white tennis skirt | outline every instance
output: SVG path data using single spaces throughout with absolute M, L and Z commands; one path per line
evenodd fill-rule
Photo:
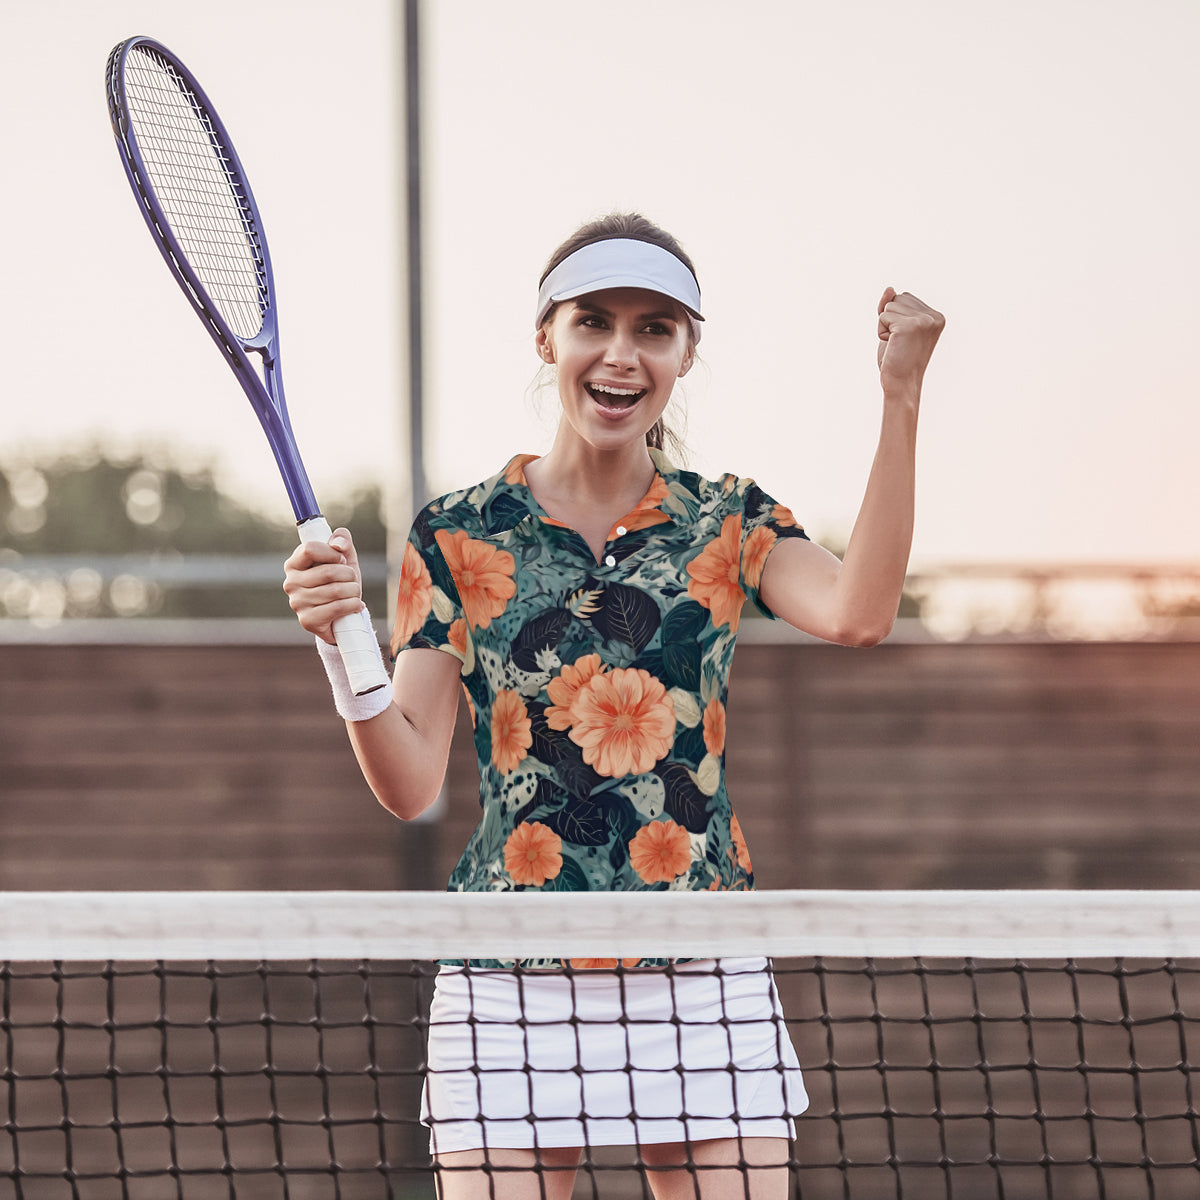
M 486 1148 L 528 1148 L 672 1143 L 730 1137 L 794 1137 L 794 1118 L 808 1107 L 800 1067 L 785 1024 L 769 963 L 765 958 L 737 958 L 679 964 L 672 969 L 610 970 L 540 973 L 444 966 L 438 974 L 430 1017 L 428 1061 L 420 1119 L 429 1127 L 431 1154 Z

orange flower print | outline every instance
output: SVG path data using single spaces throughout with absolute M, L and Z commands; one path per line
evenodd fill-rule
M 620 966 L 629 968 L 637 966 L 641 959 L 636 958 L 624 958 L 619 960 L 615 958 L 571 958 L 569 962 L 571 967 L 577 969 L 613 969 L 617 967 L 619 962 Z
M 675 727 L 674 706 L 662 683 L 642 668 L 621 668 L 608 673 L 595 675 L 580 688 L 570 707 L 572 723 L 569 738 L 582 748 L 584 761 L 602 775 L 614 778 L 645 773 L 667 754 L 671 746 Z
M 782 504 L 776 503 L 772 509 L 771 520 L 776 524 L 783 527 L 796 527 L 801 528 L 795 518 L 791 510 L 786 506 Z
M 500 689 L 492 706 L 491 715 L 491 762 L 503 774 L 509 774 L 519 765 L 532 745 L 531 723 L 524 703 L 515 691 Z
M 719 699 L 713 698 L 706 707 L 703 716 L 703 737 L 706 748 L 711 755 L 720 756 L 724 752 L 726 731 L 726 714 L 724 706 Z
M 728 625 L 732 633 L 737 629 L 745 596 L 739 584 L 740 518 L 736 515 L 729 515 L 723 522 L 720 535 L 709 542 L 701 552 L 687 564 L 689 596 L 711 611 L 714 624 L 718 626 Z
M 420 554 L 411 543 L 406 543 L 403 554 L 397 597 L 396 616 L 392 641 L 393 650 L 398 652 L 421 627 L 432 608 L 433 598 L 433 587 L 431 577 Z
M 524 467 L 530 462 L 539 457 L 537 454 L 523 453 L 515 456 L 507 465 L 504 475 L 504 481 L 511 486 L 528 486 L 524 471 Z
M 629 514 L 616 524 L 624 528 L 627 533 L 647 528 L 665 522 L 671 519 L 661 509 L 661 504 L 670 494 L 668 486 L 660 474 L 656 474 L 653 482 L 648 492 Z M 615 526 L 609 538 L 615 535 Z
M 548 880 L 556 877 L 562 869 L 561 838 L 550 829 L 540 822 L 524 822 L 516 827 L 505 843 L 505 869 L 516 884 L 528 886 L 543 886 Z
M 644 825 L 629 843 L 630 864 L 644 883 L 670 882 L 689 869 L 691 858 L 690 840 L 687 830 L 669 819 Z
M 517 590 L 514 580 L 515 561 L 509 552 L 496 549 L 485 542 L 470 539 L 464 529 L 451 534 L 440 530 L 434 535 L 457 587 L 468 625 L 472 628 L 487 628 L 492 620 L 500 615 Z
M 465 658 L 467 651 L 467 626 L 464 618 L 456 618 L 449 627 L 448 636 L 449 644 Z
M 547 691 L 552 704 L 545 710 L 549 728 L 561 731 L 569 729 L 572 723 L 571 708 L 581 687 L 602 670 L 600 656 L 596 653 L 579 658 L 575 663 L 563 667 L 559 675 L 550 681 Z
M 775 533 L 768 526 L 760 526 L 752 531 L 747 537 L 742 552 L 742 571 L 744 579 L 749 586 L 755 588 L 759 587 L 767 557 L 777 540 Z
M 747 844 L 741 830 L 736 814 L 731 814 L 731 834 L 735 849 L 738 866 L 748 873 L 752 871 L 751 861 Z

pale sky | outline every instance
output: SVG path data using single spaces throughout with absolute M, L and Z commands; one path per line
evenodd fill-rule
M 697 470 L 752 475 L 820 537 L 844 538 L 860 502 L 879 424 L 874 307 L 885 284 L 913 291 L 947 314 L 948 325 L 927 378 L 922 417 L 916 560 L 1195 560 L 1200 397 L 1195 54 L 1200 46 L 1200 5 L 1191 0 L 1021 0 L 1001 6 L 958 0 L 847 4 L 712 0 L 619 0 L 600 6 L 514 0 L 427 0 L 424 11 L 427 473 L 439 492 L 492 475 L 512 452 L 548 447 L 555 405 L 538 417 L 525 395 L 536 369 L 531 326 L 537 278 L 551 250 L 581 222 L 613 208 L 637 208 L 675 233 L 696 259 L 707 318 L 699 366 L 686 381 L 687 441 Z M 285 378 L 293 420 L 319 497 L 359 479 L 403 480 L 398 237 L 398 40 L 390 4 L 355 0 L 334 13 L 327 0 L 211 0 L 202 6 L 147 0 L 0 0 L 4 36 L 7 152 L 5 289 L 0 304 L 7 370 L 4 452 L 103 438 L 123 445 L 164 440 L 217 464 L 226 485 L 287 516 L 286 498 L 248 405 L 167 273 L 134 207 L 108 128 L 102 73 L 110 46 L 134 32 L 158 37 L 195 70 L 230 128 L 262 210 L 277 275 Z

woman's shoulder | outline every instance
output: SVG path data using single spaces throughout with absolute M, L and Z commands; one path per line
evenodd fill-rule
M 774 504 L 774 500 L 766 494 L 753 477 L 725 472 L 714 478 L 709 478 L 694 471 L 674 467 L 664 462 L 659 469 L 670 491 L 678 495 L 684 493 L 703 508 L 721 507 L 728 510 L 748 508 L 757 509 L 767 503 Z
M 696 472 L 676 468 L 657 452 L 652 452 L 669 494 L 664 507 L 692 514 L 697 518 L 720 519 L 736 517 L 746 532 L 760 524 L 769 523 L 792 536 L 805 537 L 803 529 L 787 506 L 780 503 L 750 476 L 725 472 L 715 478 L 708 478 Z
M 532 511 L 535 506 L 524 479 L 523 466 L 535 455 L 516 455 L 497 473 L 478 483 L 446 493 L 428 502 L 417 515 L 418 522 L 435 528 L 462 529 L 474 537 L 496 532 L 497 528 L 508 527 Z

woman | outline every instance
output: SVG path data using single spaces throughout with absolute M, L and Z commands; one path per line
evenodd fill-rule
M 916 424 L 923 374 L 942 327 L 942 317 L 913 296 L 886 289 L 878 306 L 878 358 L 884 399 L 881 435 L 862 507 L 843 561 L 810 542 L 789 511 L 745 478 L 701 479 L 665 458 L 662 416 L 676 381 L 692 368 L 703 321 L 694 267 L 675 239 L 639 216 L 619 214 L 584 226 L 554 254 L 541 280 L 535 321 L 537 353 L 555 372 L 562 413 L 553 445 L 544 456 L 518 455 L 493 479 L 434 501 L 419 514 L 405 551 L 397 607 L 393 689 L 354 699 L 330 643 L 333 620 L 364 611 L 352 537 L 339 529 L 330 545 L 304 544 L 288 559 L 285 589 L 303 627 L 315 634 L 358 760 L 380 803 L 401 818 L 413 818 L 434 802 L 443 781 L 461 681 L 474 721 L 484 814 L 449 882 L 452 890 L 739 890 L 753 887 L 750 858 L 724 787 L 725 697 L 734 640 L 744 600 L 812 635 L 845 645 L 872 646 L 889 632 L 898 609 L 912 535 Z M 518 964 L 495 961 L 443 965 L 431 1016 L 430 1068 L 424 1106 L 443 1197 L 568 1197 L 583 1145 L 635 1143 L 657 1197 L 784 1197 L 791 1119 L 807 1102 L 765 960 L 601 963 L 539 959 Z M 738 1033 L 694 1019 L 716 996 Z M 628 1068 L 581 1075 L 587 1057 L 611 1065 L 613 1052 Z M 564 1003 L 588 1007 L 576 1027 L 554 1017 Z M 541 1070 L 522 1073 L 534 1035 Z M 512 1024 L 540 1004 L 530 1028 Z M 661 1070 L 664 1048 L 676 1068 Z

